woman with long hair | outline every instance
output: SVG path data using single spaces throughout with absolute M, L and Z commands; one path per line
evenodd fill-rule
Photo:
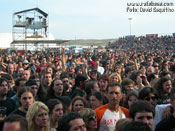
M 58 122 L 61 117 L 62 117 L 63 113 L 63 104 L 61 103 L 62 102 L 56 99 L 50 99 L 47 103 L 47 105 L 49 109 L 50 123 L 50 125 L 51 131 L 56 131 L 56 129 L 58 126 Z
M 48 108 L 44 103 L 36 101 L 36 102 L 33 103 L 29 108 L 27 112 L 26 118 L 28 122 L 28 131 L 50 131 L 49 122 L 49 110 Z
M 58 99 L 61 95 L 62 97 L 64 93 L 63 92 L 63 83 L 60 79 L 57 79 L 53 80 L 49 89 L 48 92 L 46 99 L 46 100 L 51 99 Z

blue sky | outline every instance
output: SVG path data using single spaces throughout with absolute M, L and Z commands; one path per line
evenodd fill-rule
M 77 39 L 107 39 L 116 38 L 130 34 L 130 26 L 128 18 L 132 18 L 131 23 L 131 33 L 134 35 L 141 35 L 157 33 L 163 35 L 170 34 L 175 32 L 175 6 L 168 6 L 168 8 L 174 9 L 174 12 L 159 13 L 149 12 L 143 12 L 135 13 L 126 11 L 127 7 L 127 2 L 147 2 L 147 0 L 1 0 L 0 17 L 1 15 L 0 29 L 0 33 L 12 32 L 12 14 L 15 12 L 33 8 L 37 7 L 49 14 L 49 32 L 53 34 L 55 38 L 60 39 L 68 39 L 72 40 L 76 38 Z M 172 2 L 175 0 L 152 0 L 155 2 Z M 163 6 L 159 8 L 164 8 Z

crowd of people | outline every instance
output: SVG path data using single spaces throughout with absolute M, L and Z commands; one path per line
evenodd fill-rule
M 7 131 L 95 131 L 166 131 L 170 131 L 175 130 L 175 68 L 175 55 L 174 51 L 175 37 L 169 36 L 154 36 L 146 37 L 142 36 L 140 37 L 132 37 L 120 38 L 114 42 L 108 44 L 104 50 L 94 49 L 93 52 L 86 50 L 81 53 L 72 53 L 72 49 L 65 53 L 65 45 L 60 51 L 56 52 L 45 51 L 33 52 L 28 51 L 23 54 L 18 53 L 15 51 L 5 52 L 0 52 L 0 130 Z

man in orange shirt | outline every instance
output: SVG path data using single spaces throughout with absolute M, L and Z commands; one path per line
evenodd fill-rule
M 100 107 L 95 110 L 97 117 L 97 122 L 99 131 L 114 131 L 116 123 L 119 119 L 129 117 L 129 113 L 128 109 L 127 109 L 123 107 L 119 106 L 120 99 L 122 98 L 121 85 L 115 82 L 109 84 L 107 94 L 108 100 L 108 104 L 104 105 Z

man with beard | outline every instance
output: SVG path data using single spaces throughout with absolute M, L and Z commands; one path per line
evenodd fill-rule
M 72 86 L 69 78 L 69 74 L 66 72 L 62 72 L 60 75 L 60 79 L 61 79 L 63 83 L 63 87 L 66 94 L 66 95 L 70 93 L 72 89 Z
M 10 114 L 16 114 L 20 115 L 24 117 L 26 117 L 26 114 L 28 109 L 31 104 L 33 104 L 34 100 L 34 95 L 32 89 L 29 87 L 23 86 L 25 87 L 21 87 L 19 90 L 17 96 L 18 94 L 18 98 L 21 106 L 13 112 Z
M 95 110 L 97 117 L 97 122 L 99 131 L 103 130 L 108 131 L 114 131 L 116 123 L 119 119 L 129 117 L 129 114 L 128 109 L 127 109 L 123 107 L 119 106 L 120 99 L 122 98 L 121 85 L 115 82 L 113 82 L 109 84 L 108 90 L 107 92 L 108 104 L 104 105 L 100 107 Z
M 5 117 L 9 115 L 15 108 L 15 106 L 16 106 L 14 101 L 9 98 L 7 98 L 8 86 L 7 80 L 4 78 L 0 78 L 0 107 L 5 107 L 6 109 L 7 110 L 3 112 L 5 113 L 3 114 L 0 113 L 0 131 L 2 128 L 3 123 L 2 123 Z
M 75 84 L 70 94 L 70 97 L 73 98 L 78 95 L 78 96 L 85 97 L 86 97 L 86 95 L 85 90 L 84 92 L 86 81 L 87 83 L 88 77 L 87 76 L 83 74 L 80 74 L 76 76 L 75 80 Z
M 52 74 L 49 72 L 45 72 L 43 76 L 43 80 L 42 84 L 43 82 L 43 87 L 46 92 L 48 92 L 49 89 L 51 85 L 53 79 L 52 78 Z

